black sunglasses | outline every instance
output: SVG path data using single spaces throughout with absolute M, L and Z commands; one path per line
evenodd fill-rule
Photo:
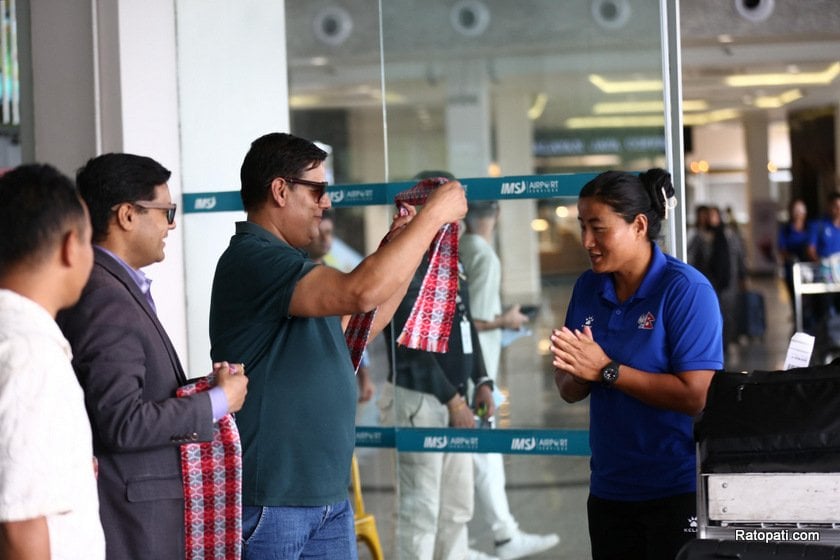
M 174 223 L 177 206 L 175 203 L 166 204 L 164 203 L 158 203 L 147 201 L 136 201 L 131 203 L 134 205 L 144 209 L 158 209 L 166 211 L 166 218 L 169 225 Z
M 282 177 L 286 182 L 291 184 L 293 183 L 302 185 L 312 190 L 315 197 L 316 202 L 320 202 L 325 193 L 328 186 L 328 182 L 316 182 L 298 178 Z

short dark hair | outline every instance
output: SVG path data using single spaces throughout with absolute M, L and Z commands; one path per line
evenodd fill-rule
M 240 170 L 241 188 L 240 194 L 245 212 L 258 209 L 267 201 L 270 183 L 278 177 L 299 177 L 306 171 L 316 167 L 327 158 L 327 153 L 309 140 L 286 133 L 269 133 L 254 140 L 244 159 Z
M 37 264 L 60 245 L 65 234 L 73 228 L 80 232 L 86 227 L 87 219 L 82 200 L 72 180 L 50 165 L 42 164 L 28 164 L 19 166 L 0 177 L 0 275 L 5 274 L 10 268 L 24 263 Z
M 609 171 L 602 173 L 584 185 L 579 195 L 579 199 L 592 197 L 609 206 L 628 223 L 632 223 L 638 214 L 644 214 L 648 220 L 647 239 L 654 240 L 660 235 L 661 223 L 665 216 L 666 199 L 674 196 L 675 192 L 670 173 L 661 168 L 654 168 L 639 174 L 620 171 Z
M 469 201 L 468 208 L 465 218 L 465 222 L 470 230 L 475 230 L 481 220 L 496 217 L 499 207 L 498 201 L 494 200 L 482 200 L 478 201 Z
M 467 217 L 473 217 L 478 219 L 491 217 L 495 216 L 497 211 L 498 211 L 499 205 L 498 201 L 494 200 L 480 200 L 478 201 L 470 201 L 468 204 Z
M 94 242 L 101 241 L 107 237 L 109 223 L 113 207 L 122 203 L 153 199 L 155 195 L 154 191 L 156 187 L 167 182 L 172 173 L 152 158 L 126 153 L 107 153 L 91 159 L 77 171 L 76 179 L 79 190 L 89 209 L 93 231 L 92 236 Z

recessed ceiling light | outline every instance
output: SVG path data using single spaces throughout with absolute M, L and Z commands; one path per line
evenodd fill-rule
M 597 74 L 593 74 L 589 76 L 589 81 L 603 92 L 611 94 L 614 93 L 624 93 L 643 92 L 662 91 L 663 85 L 662 80 L 639 79 L 635 80 L 615 81 L 610 81 Z
M 527 111 L 527 115 L 530 120 L 534 121 L 540 118 L 544 111 L 547 104 L 548 96 L 545 92 L 541 92 L 536 95 L 534 100 L 531 106 Z
M 660 115 L 650 115 L 648 116 L 606 116 L 574 117 L 570 118 L 565 121 L 566 128 L 573 129 L 602 128 L 654 127 L 660 127 L 664 126 L 664 116 Z
M 740 112 L 734 109 L 723 109 L 704 113 L 697 113 L 685 115 L 683 117 L 684 124 L 688 126 L 697 125 L 704 125 L 734 119 L 740 116 Z
M 638 113 L 662 113 L 664 110 L 664 102 L 660 100 L 651 100 L 649 101 L 600 102 L 593 105 L 593 114 L 598 115 L 615 114 Z M 700 111 L 708 109 L 708 103 L 704 100 L 683 100 L 682 105 L 682 111 Z
M 840 62 L 835 62 L 822 71 L 815 72 L 783 73 L 747 74 L 727 76 L 723 81 L 731 87 L 780 86 L 814 84 L 825 85 L 831 83 L 840 73 Z
M 802 93 L 799 89 L 792 89 L 794 90 L 789 90 L 777 96 L 763 96 L 755 98 L 755 106 L 764 109 L 778 108 L 804 97 Z

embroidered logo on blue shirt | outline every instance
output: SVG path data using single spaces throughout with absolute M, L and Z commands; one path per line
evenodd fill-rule
M 587 326 L 591 327 L 594 323 L 594 316 L 589 315 L 591 316 L 587 316 L 583 324 L 584 327 Z
M 638 328 L 646 330 L 652 330 L 655 322 L 655 317 L 649 312 L 645 312 L 647 313 L 642 314 L 637 321 Z

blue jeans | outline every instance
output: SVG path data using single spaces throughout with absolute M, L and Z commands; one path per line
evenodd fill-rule
M 243 506 L 243 560 L 258 560 L 337 559 L 358 560 L 355 532 L 354 515 L 348 499 L 334 505 L 311 507 L 252 506 Z

